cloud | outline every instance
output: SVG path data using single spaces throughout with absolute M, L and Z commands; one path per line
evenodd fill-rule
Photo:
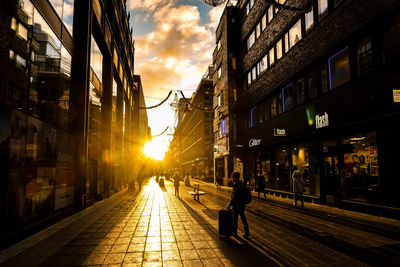
M 210 11 L 208 15 L 210 22 L 206 25 L 207 27 L 212 29 L 215 31 L 218 26 L 221 16 L 225 8 L 225 5 L 222 5 L 215 7 L 212 9 Z
M 136 67 L 137 73 L 141 75 L 145 90 L 150 90 L 153 94 L 157 89 L 166 87 L 178 89 L 177 86 L 183 86 L 186 90 L 190 86 L 195 90 L 206 68 L 211 62 L 212 56 L 212 52 L 215 46 L 215 38 L 211 30 L 204 26 L 200 25 L 200 16 L 197 7 L 188 5 L 175 7 L 170 4 L 156 10 L 153 16 L 156 26 L 154 31 L 144 36 L 139 37 L 135 40 L 136 60 Z
M 129 0 L 128 7 L 132 10 L 142 10 L 148 12 L 152 12 L 159 8 L 169 4 L 176 4 L 177 0 L 171 0 L 167 1 L 163 0 Z

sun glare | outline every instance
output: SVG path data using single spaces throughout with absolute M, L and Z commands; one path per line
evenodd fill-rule
M 159 160 L 163 160 L 166 152 L 168 149 L 168 148 L 164 141 L 159 139 L 155 139 L 151 141 L 146 143 L 144 147 L 144 151 L 145 155 L 154 159 Z

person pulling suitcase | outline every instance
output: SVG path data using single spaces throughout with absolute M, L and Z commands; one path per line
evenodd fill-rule
M 244 229 L 244 233 L 243 237 L 248 238 L 250 236 L 248 223 L 246 219 L 245 212 L 245 206 L 250 203 L 251 199 L 251 193 L 247 187 L 246 187 L 245 183 L 240 180 L 240 173 L 235 171 L 232 175 L 233 184 L 233 188 L 230 201 L 228 206 L 233 208 L 233 236 L 237 238 L 238 220 L 239 214 L 242 221 Z

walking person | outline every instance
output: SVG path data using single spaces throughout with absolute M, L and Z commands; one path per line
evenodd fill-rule
M 222 182 L 222 176 L 218 171 L 216 174 L 216 183 L 217 189 L 220 188 L 221 188 Z
M 137 180 L 139 185 L 139 193 L 141 189 L 142 191 L 143 176 L 143 175 L 142 171 L 139 171 L 137 176 Z
M 180 181 L 178 172 L 175 172 L 173 179 L 174 177 L 175 197 L 176 195 L 179 199 L 179 191 Z
M 237 237 L 238 221 L 239 214 L 242 221 L 244 229 L 244 237 L 247 238 L 249 237 L 249 228 L 248 223 L 245 216 L 246 196 L 246 184 L 240 180 L 240 172 L 232 172 L 233 187 L 232 192 L 231 199 L 228 205 L 233 208 L 233 236 Z
M 301 207 L 304 208 L 304 203 L 303 194 L 304 190 L 305 182 L 299 170 L 296 168 L 292 175 L 293 182 L 294 198 L 294 202 L 296 209 L 297 207 L 297 201 L 300 197 L 301 203 Z
M 258 194 L 258 199 L 260 199 L 260 193 L 263 193 L 264 195 L 264 199 L 267 199 L 265 191 L 266 182 L 265 178 L 262 174 L 258 174 L 257 180 L 257 184 L 256 186 Z

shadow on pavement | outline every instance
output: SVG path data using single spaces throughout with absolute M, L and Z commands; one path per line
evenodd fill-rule
M 274 261 L 265 255 L 261 253 L 241 238 L 235 239 L 227 237 L 222 238 L 218 238 L 219 234 L 216 226 L 209 223 L 203 218 L 192 208 L 183 199 L 179 198 L 180 201 L 190 213 L 195 215 L 194 218 L 201 224 L 205 225 L 209 229 L 203 229 L 212 232 L 215 237 L 213 242 L 221 243 L 221 250 L 225 257 L 230 261 L 232 265 L 237 266 L 280 266 Z M 211 218 L 218 218 L 218 210 L 213 209 L 209 209 L 204 213 Z

